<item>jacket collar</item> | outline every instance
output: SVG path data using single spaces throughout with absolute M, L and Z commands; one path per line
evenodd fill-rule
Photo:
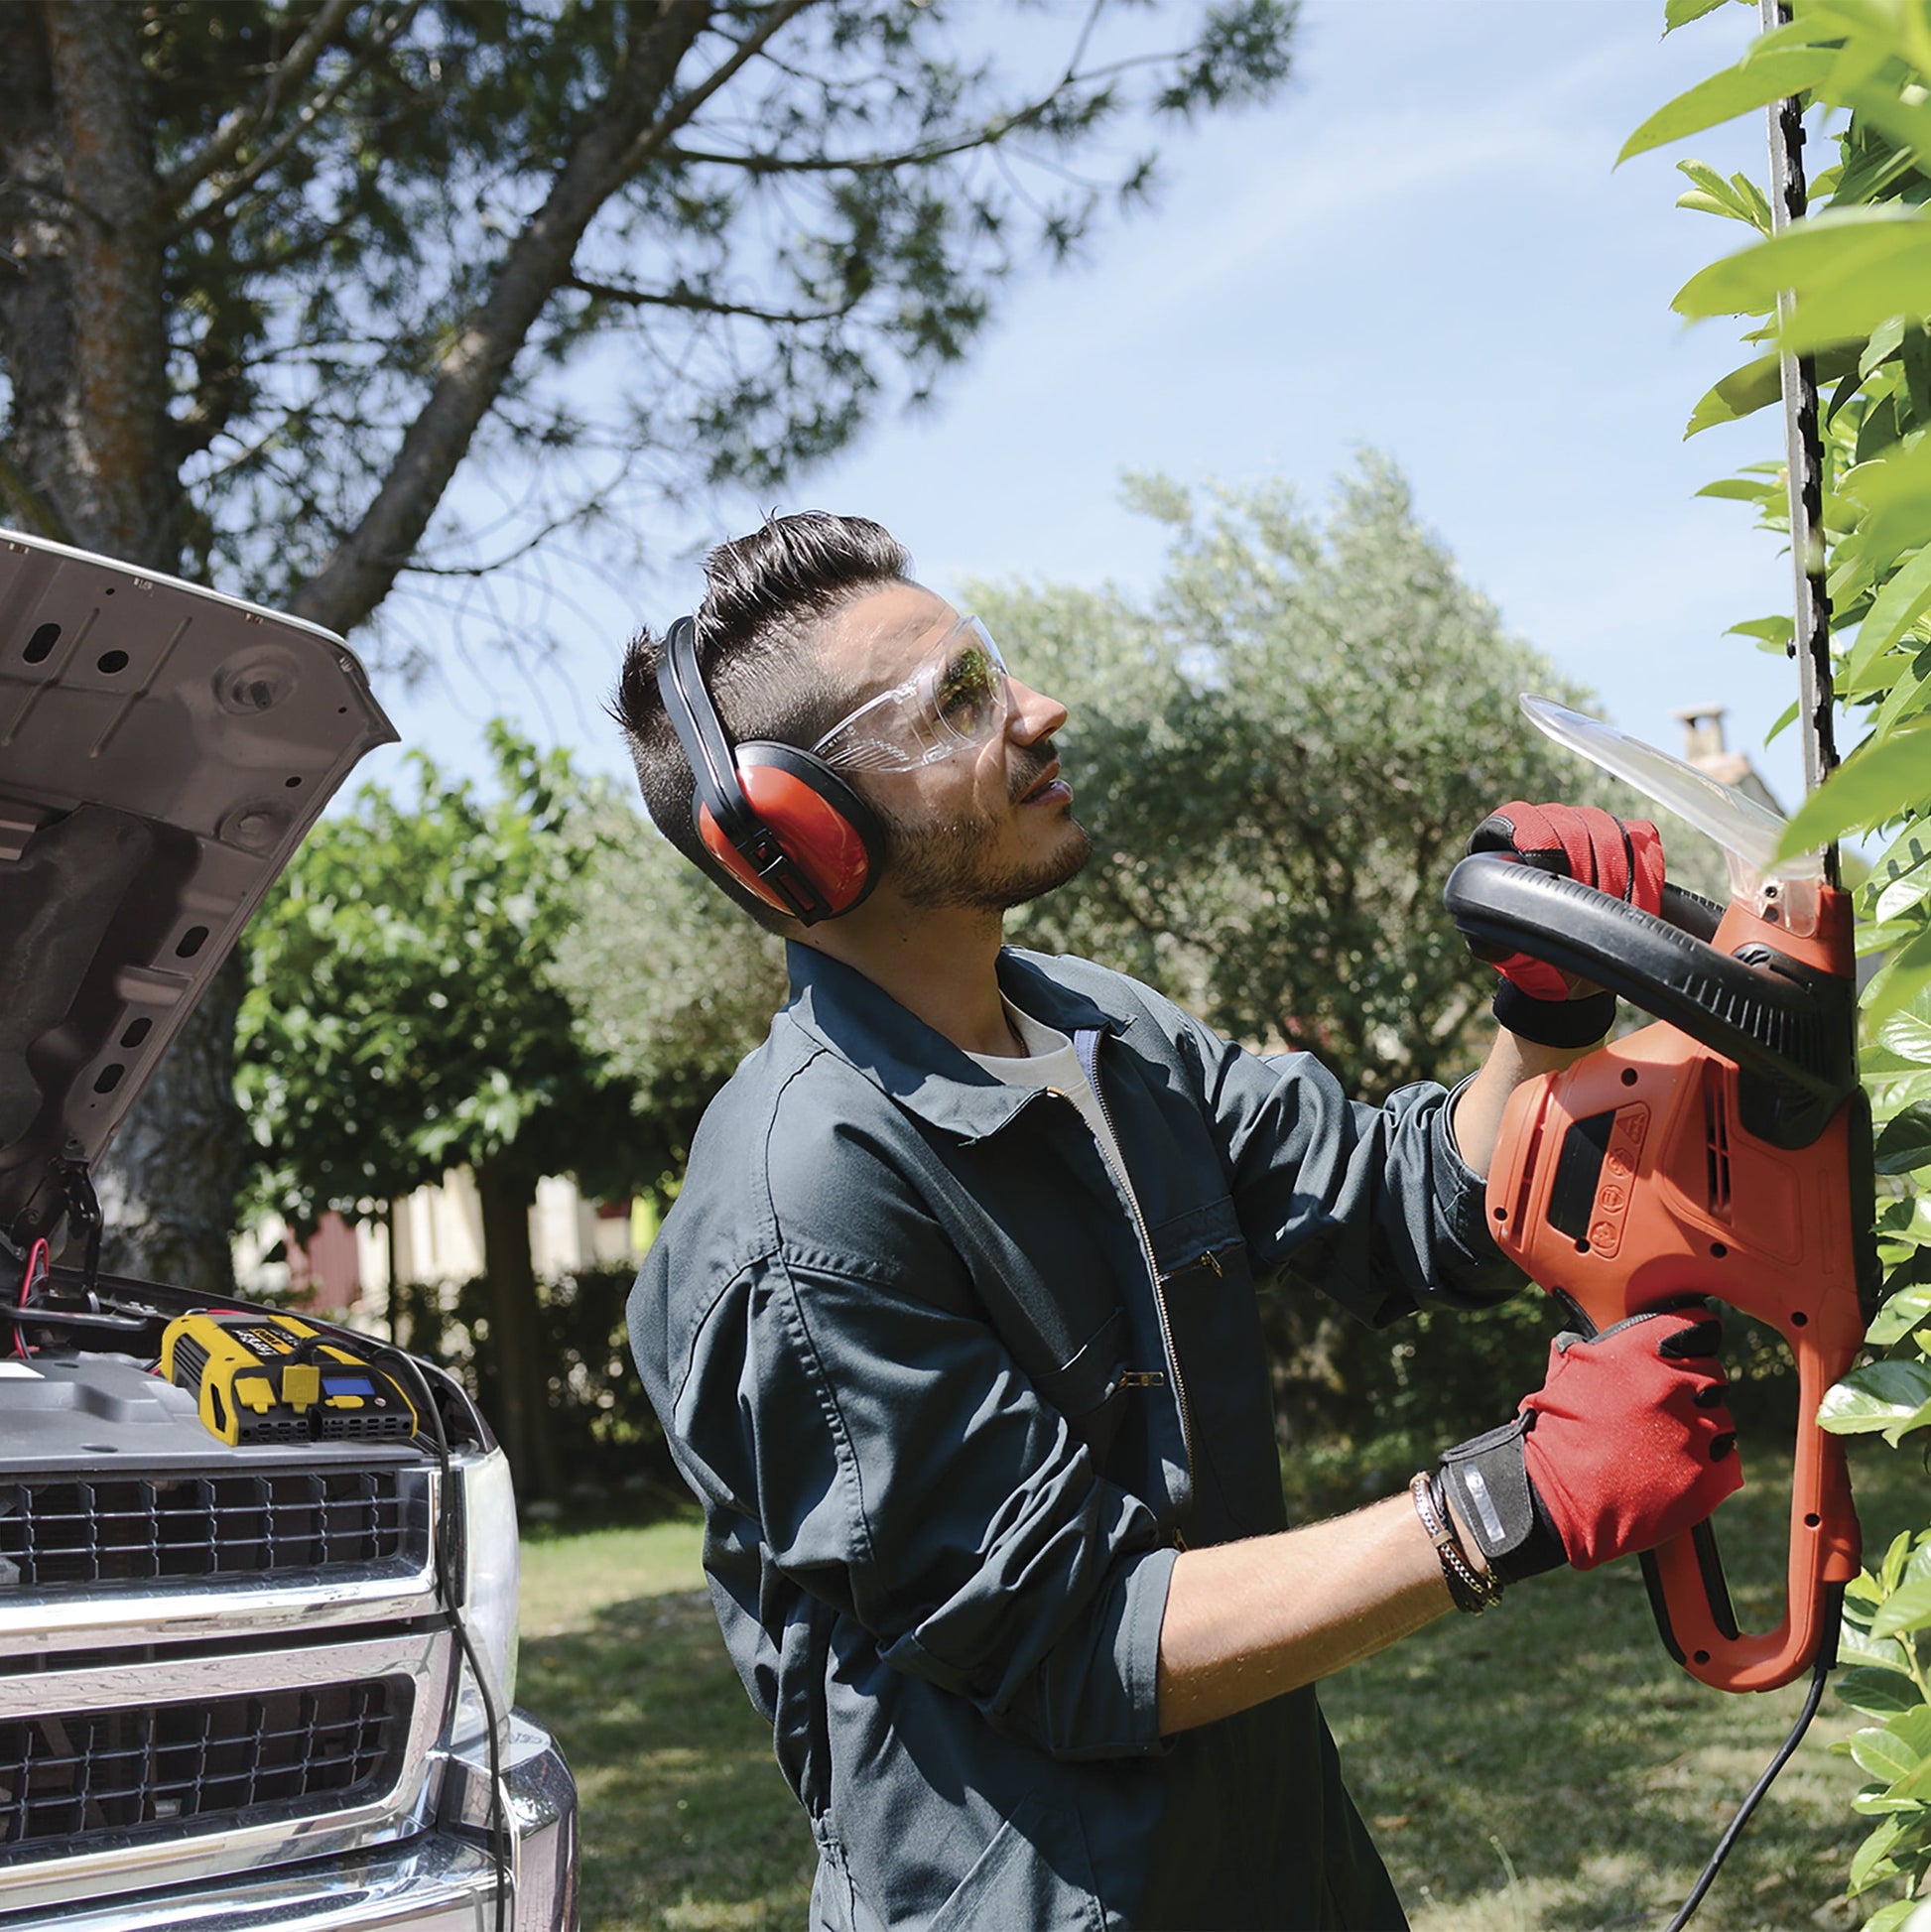
M 786 948 L 791 990 L 785 1013 L 808 1033 L 873 1081 L 886 1095 L 931 1125 L 971 1140 L 999 1130 L 1038 1091 L 1011 1086 L 995 1078 L 858 971 L 811 948 L 789 943 Z M 1006 948 L 999 953 L 996 968 L 1002 991 L 1025 1013 L 1073 1037 L 1092 1032 L 1118 1032 L 1130 1023 L 1129 1016 L 1112 1013 L 1055 977 L 1051 959 Z

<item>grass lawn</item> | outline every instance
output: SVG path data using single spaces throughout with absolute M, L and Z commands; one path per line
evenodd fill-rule
M 1686 1894 L 1728 1818 L 1791 1725 L 1803 1690 L 1731 1698 L 1695 1685 L 1660 1649 L 1636 1566 L 1622 1563 L 1588 1576 L 1560 1573 L 1523 1586 L 1484 1618 L 1451 1617 L 1330 1683 L 1323 1693 L 1357 1802 L 1372 1824 L 1418 1932 L 1582 1932 L 1582 1928 L 1661 1928 Z M 725 1658 L 699 1573 L 695 1522 L 540 1533 L 524 1543 L 522 1669 L 517 1699 L 558 1733 L 579 1780 L 582 1803 L 584 1932 L 698 1932 L 702 1928 L 795 1928 L 804 1925 L 813 1854 L 803 1819 L 770 1758 L 768 1736 Z M 1864 1914 L 1841 1905 L 1850 1857 L 1866 1827 L 1848 1808 L 1863 1776 L 1825 1746 L 1863 1722 L 1828 1697 L 1807 1740 L 1772 1790 L 1694 1921 L 1697 1932 L 1794 1932 L 1859 1925 Z M 1784 1496 L 1760 1458 L 1748 1488 L 1718 1517 L 1740 1618 L 1747 1627 L 1773 1623 L 1781 1588 Z M 1853 1462 L 1868 1552 L 1931 1517 L 1931 1488 L 1916 1458 L 1859 1445 Z

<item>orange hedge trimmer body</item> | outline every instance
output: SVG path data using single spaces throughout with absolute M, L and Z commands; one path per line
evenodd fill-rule
M 1875 1264 L 1869 1246 L 1869 1117 L 1855 1079 L 1851 911 L 1845 894 L 1821 884 L 1799 935 L 1773 887 L 1756 908 L 1738 900 L 1725 912 L 1670 888 L 1662 921 L 1587 887 L 1496 857 L 1474 857 L 1456 869 L 1448 897 L 1459 926 L 1479 947 L 1528 950 L 1609 987 L 1659 1016 L 1658 1022 L 1518 1088 L 1507 1106 L 1486 1189 L 1490 1223 L 1500 1247 L 1535 1280 L 1601 1328 L 1690 1295 L 1710 1296 L 1774 1327 L 1789 1345 L 1799 1373 L 1799 1406 L 1784 1618 L 1771 1632 L 1740 1632 L 1708 1522 L 1643 1558 L 1659 1628 L 1671 1652 L 1700 1681 L 1731 1692 L 1774 1689 L 1808 1670 L 1834 1620 L 1831 1594 L 1858 1575 L 1861 1543 L 1840 1441 L 1816 1427 L 1817 1406 L 1862 1344 Z

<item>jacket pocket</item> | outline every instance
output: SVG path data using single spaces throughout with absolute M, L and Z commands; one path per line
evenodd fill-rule
M 1034 1377 L 1039 1392 L 1056 1411 L 1071 1422 L 1087 1415 L 1116 1390 L 1125 1367 L 1121 1355 L 1124 1332 L 1124 1314 L 1116 1310 L 1065 1364 Z
M 1089 1849 L 1076 1810 L 1035 1794 L 1022 1801 L 1000 1827 L 957 1888 L 927 1925 L 927 1932 L 987 1932 L 991 1928 L 1026 1928 L 1026 1932 L 1104 1932 L 1106 1917 L 1094 1888 Z

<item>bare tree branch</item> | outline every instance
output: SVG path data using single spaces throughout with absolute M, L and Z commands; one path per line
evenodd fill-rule
M 358 0 L 324 0 L 315 18 L 294 43 L 285 59 L 271 69 L 260 97 L 253 103 L 238 106 L 225 115 L 199 149 L 186 157 L 159 181 L 159 193 L 165 205 L 178 205 L 193 190 L 227 164 L 245 141 L 273 123 L 285 97 L 304 84 Z

